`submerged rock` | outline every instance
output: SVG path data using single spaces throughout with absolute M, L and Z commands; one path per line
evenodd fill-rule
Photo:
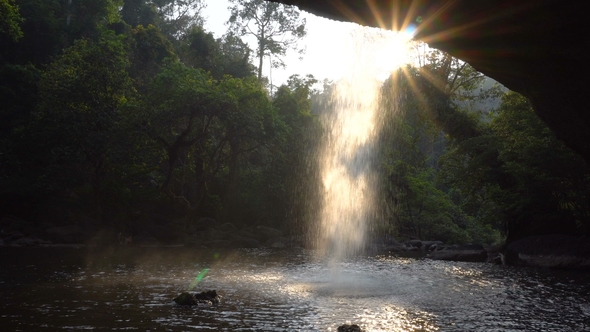
M 349 324 L 346 324 L 339 326 L 337 329 L 338 332 L 363 332 L 363 331 L 358 325 L 354 324 L 350 325 Z
M 182 293 L 177 297 L 173 301 L 180 305 L 185 305 L 189 306 L 196 305 L 204 305 L 208 306 L 219 303 L 222 297 L 216 293 L 216 290 L 211 290 L 209 291 L 205 291 L 198 293 L 191 294 L 187 292 Z

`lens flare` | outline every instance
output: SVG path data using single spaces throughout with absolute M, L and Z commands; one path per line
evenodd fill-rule
M 209 268 L 205 268 L 199 273 L 191 283 L 189 287 L 189 290 L 193 290 L 205 277 L 210 270 Z

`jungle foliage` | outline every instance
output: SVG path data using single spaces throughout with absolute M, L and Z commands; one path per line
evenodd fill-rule
M 165 222 L 182 218 L 189 222 L 205 216 L 240 225 L 264 225 L 281 227 L 298 214 L 295 186 L 300 186 L 306 140 L 303 133 L 318 127 L 310 113 L 310 86 L 315 80 L 295 77 L 272 97 L 258 79 L 250 62 L 250 49 L 239 37 L 230 33 L 219 39 L 203 29 L 200 11 L 205 4 L 199 0 L 178 1 L 164 0 L 80 0 L 72 1 L 21 0 L 0 2 L 2 21 L 0 28 L 0 206 L 1 212 L 48 225 L 76 224 L 86 217 L 97 220 L 105 226 L 123 230 L 131 221 L 156 219 Z
M 434 239 L 458 243 L 502 243 L 505 239 L 509 242 L 533 234 L 563 234 L 590 235 L 590 174 L 588 166 L 582 159 L 564 145 L 535 114 L 530 103 L 522 96 L 498 87 L 484 88 L 485 78 L 468 65 L 439 51 L 431 50 L 421 58 L 421 67 L 400 69 L 383 85 L 382 111 L 386 125 L 381 137 L 383 212 L 389 229 L 406 238 Z M 486 100 L 501 100 L 499 107 L 490 109 Z

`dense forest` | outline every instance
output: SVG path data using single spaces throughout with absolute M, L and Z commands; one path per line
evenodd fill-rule
M 305 23 L 292 8 L 260 1 L 234 1 L 227 34 L 219 39 L 204 29 L 200 11 L 205 4 L 198 0 L 0 0 L 0 217 L 25 221 L 30 225 L 19 231 L 33 233 L 57 226 L 76 225 L 85 230 L 107 229 L 127 234 L 149 233 L 164 243 L 178 241 L 181 233 L 206 216 L 244 230 L 259 225 L 303 235 L 318 203 L 318 193 L 313 190 L 318 179 L 310 159 L 321 134 L 320 117 L 330 98 L 331 81 L 320 87 L 309 73 L 293 76 L 286 84 L 274 89 L 261 73 L 262 57 L 273 53 L 277 61 L 305 35 Z M 525 97 L 488 85 L 485 77 L 464 63 L 436 50 L 421 51 L 419 65 L 402 68 L 383 84 L 381 111 L 384 129 L 379 138 L 381 211 L 378 229 L 400 238 L 434 239 L 455 243 L 500 243 L 528 235 L 553 233 L 590 235 L 590 173 L 587 164 L 567 147 L 537 118 Z M 258 49 L 252 51 L 242 38 L 247 32 L 242 24 L 259 13 L 283 27 L 286 38 L 259 34 Z M 2 232 L 10 231 L 5 220 Z

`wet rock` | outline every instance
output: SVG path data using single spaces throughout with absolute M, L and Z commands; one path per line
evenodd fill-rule
M 590 270 L 590 238 L 564 235 L 542 235 L 540 236 L 533 236 L 518 240 L 508 245 L 505 256 L 507 265 L 517 265 L 541 267 L 586 270 Z
M 422 244 L 422 241 L 415 239 L 414 240 L 410 240 L 406 242 L 406 245 L 409 246 L 419 248 L 421 248 Z
M 222 224 L 218 226 L 219 231 L 223 232 L 228 233 L 236 232 L 237 230 L 236 226 L 231 223 L 227 222 Z
M 338 332 L 363 332 L 363 331 L 358 325 L 354 324 L 350 325 L 349 324 L 346 324 L 339 326 L 337 329 Z
M 388 234 L 385 234 L 375 238 L 372 245 L 375 252 L 380 253 L 399 253 L 406 252 L 408 249 L 405 244 L 399 242 L 392 236 Z
M 432 251 L 427 257 L 436 260 L 456 261 L 469 262 L 483 262 L 487 261 L 488 257 L 487 251 L 483 247 L 479 245 L 464 245 L 462 246 L 453 246 L 445 248 L 441 250 Z
M 265 226 L 257 226 L 256 229 L 256 233 L 257 233 L 264 237 L 268 239 L 269 238 L 279 237 L 283 236 L 283 232 L 280 230 Z
M 265 244 L 266 247 L 275 248 L 286 248 L 287 246 L 288 241 L 286 238 L 280 237 L 275 237 L 277 238 L 272 238 L 266 241 Z
M 217 226 L 217 222 L 215 219 L 211 218 L 199 218 L 191 227 L 195 232 L 198 231 L 204 231 L 218 227 Z
M 389 245 L 385 247 L 385 251 L 392 253 L 400 253 L 408 251 L 408 249 L 405 245 L 401 244 L 397 244 L 399 245 Z
M 233 245 L 234 247 L 239 248 L 259 248 L 261 247 L 260 243 L 257 240 L 250 238 L 243 237 L 233 234 L 229 237 L 232 239 Z
M 176 298 L 172 300 L 179 305 L 193 306 L 194 305 L 203 305 L 208 306 L 220 303 L 221 296 L 216 293 L 216 290 L 209 290 L 211 291 L 206 291 L 199 293 L 195 293 L 191 294 L 187 292 L 182 293 Z
M 438 246 L 442 246 L 444 245 L 442 241 L 422 241 L 422 245 L 421 249 L 427 251 L 435 251 Z
M 239 230 L 233 233 L 236 235 L 247 238 L 251 238 L 256 240 L 260 242 L 262 239 L 262 237 L 255 234 L 248 230 L 242 229 L 244 230 Z

